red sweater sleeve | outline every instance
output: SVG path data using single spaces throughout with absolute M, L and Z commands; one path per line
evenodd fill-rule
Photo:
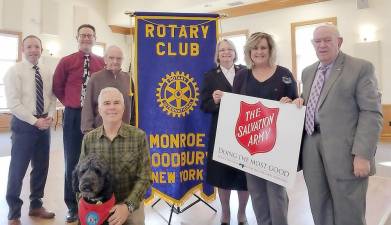
M 64 59 L 61 59 L 56 68 L 53 78 L 53 92 L 62 104 L 64 104 L 65 91 L 66 79 L 66 75 Z

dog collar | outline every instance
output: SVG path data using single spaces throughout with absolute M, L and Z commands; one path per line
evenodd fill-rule
M 100 204 L 93 204 L 89 203 L 82 198 L 80 199 L 79 204 L 79 217 L 81 225 L 100 225 L 104 223 L 110 215 L 110 211 L 115 204 L 115 198 L 114 193 L 111 198 L 107 201 Z

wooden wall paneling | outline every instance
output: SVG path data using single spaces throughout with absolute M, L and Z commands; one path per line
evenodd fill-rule
M 387 105 L 383 105 L 382 110 L 383 108 L 383 129 L 381 135 L 380 140 L 384 142 L 391 142 L 391 104 L 385 104 Z
M 129 28 L 127 27 L 118 26 L 114 25 L 109 25 L 110 28 L 113 33 L 117 33 L 125 35 L 133 35 L 134 33 L 134 27 Z
M 0 113 L 0 132 L 8 132 L 10 129 L 10 123 L 12 116 L 12 114 L 8 113 Z

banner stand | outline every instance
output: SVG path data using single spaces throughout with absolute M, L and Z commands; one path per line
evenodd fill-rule
M 200 202 L 202 202 L 206 205 L 212 210 L 216 213 L 218 211 L 205 201 L 199 196 L 195 194 L 192 195 L 197 198 L 197 199 L 185 207 L 181 209 L 179 206 L 175 206 L 175 204 L 171 204 L 166 201 L 163 201 L 170 207 L 171 207 L 169 219 L 168 224 L 169 225 L 171 224 L 172 214 L 174 213 L 179 214 L 184 212 L 196 204 Z M 162 200 L 163 199 L 159 198 L 151 205 L 152 209 L 158 202 Z
M 134 67 L 135 89 L 134 93 L 135 107 L 135 126 L 145 131 L 149 145 L 152 172 L 151 177 L 152 185 L 145 195 L 146 204 L 153 203 L 152 208 L 162 199 L 171 209 L 168 224 L 170 225 L 173 213 L 180 214 L 201 201 L 216 213 L 218 211 L 206 202 L 215 198 L 215 188 L 205 182 L 208 138 L 211 117 L 200 110 L 200 88 L 204 73 L 215 66 L 214 62 L 215 46 L 219 35 L 218 22 L 221 15 L 209 13 L 133 12 L 135 13 L 125 13 L 134 18 L 135 22 L 134 37 Z M 190 196 L 195 196 L 185 206 L 183 205 Z

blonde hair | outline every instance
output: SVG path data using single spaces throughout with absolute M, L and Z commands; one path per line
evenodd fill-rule
M 221 39 L 223 40 L 218 41 L 216 45 L 215 51 L 214 62 L 215 62 L 217 66 L 218 65 L 220 64 L 220 61 L 218 57 L 219 53 L 219 49 L 220 45 L 224 42 L 228 43 L 233 50 L 235 54 L 235 56 L 233 60 L 234 64 L 237 60 L 237 51 L 235 46 L 233 42 L 227 39 Z
M 271 35 L 266 33 L 261 32 L 257 32 L 252 34 L 251 34 L 249 38 L 248 38 L 244 47 L 244 56 L 245 62 L 248 68 L 252 69 L 254 66 L 254 64 L 251 58 L 251 50 L 255 48 L 258 43 L 263 39 L 267 41 L 269 49 L 269 63 L 270 65 L 274 65 L 276 61 L 276 45 L 274 40 Z

